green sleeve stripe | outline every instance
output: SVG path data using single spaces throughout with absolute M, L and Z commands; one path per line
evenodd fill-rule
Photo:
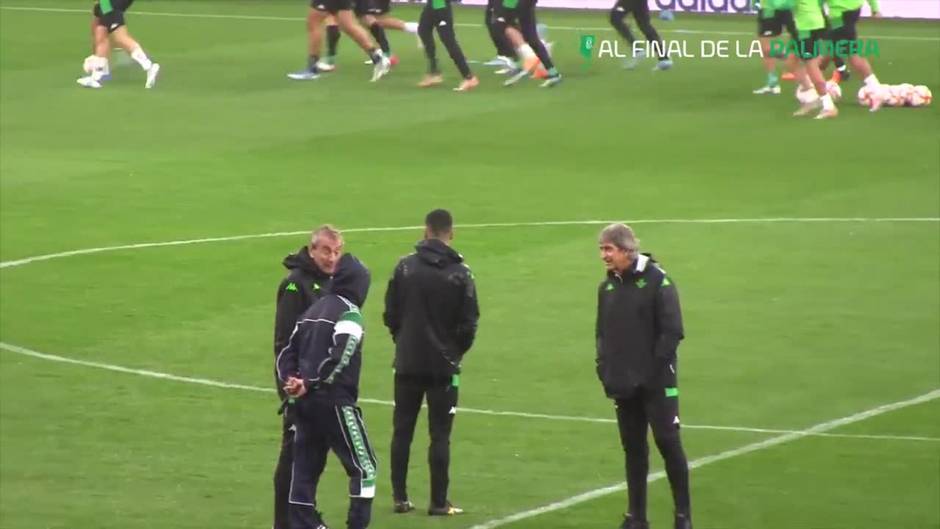
M 447 7 L 447 3 L 446 0 L 431 0 L 431 7 L 436 10 L 439 9 L 443 9 Z
M 519 1 L 520 0 L 503 0 L 503 7 L 512 9 L 516 9 L 518 7 Z
M 355 323 L 362 327 L 362 317 L 361 312 L 355 310 L 352 310 L 342 313 L 338 321 L 339 322 L 347 321 Z
M 679 392 L 677 387 L 668 387 L 666 388 L 665 389 L 665 393 L 666 397 L 678 397 Z
M 99 4 L 102 14 L 109 14 L 114 10 L 112 5 L 111 0 L 99 0 Z

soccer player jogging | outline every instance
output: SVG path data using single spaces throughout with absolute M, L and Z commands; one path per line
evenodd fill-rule
M 674 529 L 692 529 L 688 462 L 681 443 L 677 377 L 677 348 L 684 335 L 680 305 L 675 283 L 650 255 L 639 253 L 639 243 L 630 227 L 622 224 L 612 224 L 603 229 L 599 238 L 600 254 L 607 271 L 606 278 L 599 284 L 596 327 L 596 371 L 606 395 L 614 400 L 622 447 L 625 453 L 629 509 L 620 529 L 649 529 L 647 518 L 647 483 L 649 467 L 649 451 L 647 430 L 651 427 L 655 443 L 663 459 L 674 502 Z
M 624 66 L 629 69 L 635 68 L 638 64 L 639 60 L 645 57 L 646 51 L 640 48 L 634 55 L 633 44 L 636 40 L 631 31 L 624 20 L 627 15 L 632 13 L 636 22 L 648 43 L 657 43 L 659 54 L 658 61 L 653 70 L 666 70 L 672 67 L 673 63 L 666 54 L 665 46 L 656 29 L 652 26 L 649 8 L 647 0 L 618 0 L 610 12 L 610 23 L 615 29 L 628 43 L 631 49 L 631 55 Z
M 418 22 L 406 22 L 389 15 L 391 8 L 391 0 L 353 0 L 354 12 L 364 26 L 368 28 L 385 55 L 389 57 L 392 66 L 398 65 L 398 57 L 391 53 L 390 45 L 384 29 L 394 29 L 417 35 L 418 27 Z M 321 63 L 327 67 L 325 69 L 321 64 L 321 70 L 330 71 L 334 69 L 337 46 L 340 36 L 338 27 L 334 25 L 327 25 L 328 55 Z
M 535 13 L 537 0 L 502 0 L 495 10 L 493 23 L 496 33 L 504 39 L 510 39 L 510 33 L 515 30 L 511 26 L 518 22 L 518 26 L 525 43 L 535 52 L 536 56 L 548 73 L 548 77 L 542 82 L 541 87 L 553 87 L 561 83 L 562 77 L 555 67 L 553 61 L 539 35 Z M 512 86 L 533 73 L 539 62 L 530 61 L 516 71 L 505 82 L 505 86 Z M 518 45 L 515 50 L 521 51 Z
M 776 69 L 776 58 L 771 55 L 770 45 L 771 39 L 780 37 L 785 27 L 793 40 L 797 40 L 798 36 L 792 12 L 788 7 L 786 0 L 754 0 L 754 8 L 758 10 L 758 32 L 762 53 L 762 59 L 767 78 L 766 85 L 753 91 L 754 94 L 770 94 L 777 95 L 781 93 L 780 81 Z
M 352 11 L 350 0 L 312 0 L 307 19 L 308 41 L 308 62 L 306 70 L 288 74 L 289 79 L 300 80 L 313 80 L 319 77 L 320 52 L 323 40 L 323 25 L 330 16 L 334 17 L 340 29 L 355 40 L 368 55 L 373 65 L 372 82 L 378 81 L 389 72 L 391 64 L 389 59 L 374 42 L 366 31 L 356 20 Z
M 160 69 L 160 65 L 152 61 L 144 51 L 140 44 L 131 36 L 126 26 L 125 13 L 130 7 L 134 0 L 96 0 L 93 9 L 92 33 L 94 44 L 94 54 L 86 59 L 86 68 L 90 71 L 89 75 L 79 78 L 76 83 L 84 87 L 97 89 L 102 87 L 102 81 L 110 77 L 110 67 L 109 62 L 111 41 L 129 52 L 132 59 L 137 62 L 146 73 L 145 88 L 151 89 L 155 86 Z
M 497 51 L 497 56 L 493 59 L 485 63 L 486 66 L 497 66 L 505 68 L 515 68 L 518 57 L 513 46 L 507 40 L 504 36 L 500 34 L 495 22 L 495 12 L 497 8 L 502 2 L 502 0 L 488 0 L 484 15 L 484 21 L 490 37 Z
M 446 210 L 434 210 L 427 215 L 425 221 L 425 239 L 417 244 L 415 252 L 399 261 L 389 282 L 386 294 L 384 320 L 395 342 L 394 429 L 391 451 L 394 509 L 396 513 L 407 513 L 415 509 L 407 493 L 407 477 L 411 445 L 422 401 L 427 400 L 430 443 L 428 458 L 431 476 L 431 503 L 428 511 L 430 515 L 450 516 L 463 513 L 448 499 L 450 450 L 450 439 L 458 402 L 460 365 L 465 355 L 474 342 L 479 316 L 474 277 L 460 255 L 450 246 L 453 235 L 452 216 Z
M 435 28 L 449 55 L 461 74 L 463 81 L 453 90 L 458 91 L 470 91 L 480 83 L 471 71 L 461 48 L 456 38 L 452 10 L 450 0 L 428 0 L 421 14 L 418 30 L 428 62 L 428 72 L 418 85 L 420 87 L 429 87 L 441 84 L 443 80 L 436 57 L 436 46 L 434 38 Z
M 361 309 L 367 297 L 370 281 L 369 271 L 352 255 L 346 254 L 339 261 L 329 292 L 305 311 L 296 325 L 287 345 L 280 353 L 277 360 L 278 376 L 289 398 L 294 399 L 296 408 L 293 475 L 290 490 L 290 529 L 325 529 L 326 525 L 317 509 L 317 489 L 328 452 L 332 450 L 338 456 L 349 478 L 348 491 L 350 501 L 347 516 L 347 529 L 366 529 L 370 523 L 373 499 L 375 495 L 377 462 L 365 428 L 361 411 L 357 406 L 362 358 L 363 320 Z
M 303 312 L 324 296 L 342 253 L 343 241 L 340 232 L 328 225 L 324 225 L 313 231 L 309 245 L 302 247 L 299 251 L 284 258 L 282 265 L 290 271 L 280 283 L 277 292 L 274 339 L 274 354 L 276 359 L 278 353 L 286 347 L 296 324 Z M 274 476 L 274 518 L 273 529 L 289 529 L 289 495 L 293 462 L 293 447 L 296 428 L 294 424 L 294 406 L 287 406 L 284 411 L 279 457 Z M 286 399 L 286 394 L 278 382 L 276 386 L 280 400 Z M 275 380 L 278 381 L 275 365 Z
M 853 46 L 839 46 L 839 42 L 853 43 L 859 39 L 856 26 L 861 14 L 862 5 L 865 0 L 827 0 L 831 24 L 831 38 L 834 49 L 839 50 L 848 49 L 850 54 L 847 58 L 849 64 L 856 72 L 860 74 L 866 86 L 872 89 L 872 100 L 871 111 L 876 111 L 881 107 L 883 99 L 880 95 L 880 84 L 870 64 L 866 58 L 858 55 Z M 880 13 L 877 0 L 869 0 L 873 14 L 878 17 Z M 837 71 L 833 78 L 838 82 L 844 77 Z M 823 59 L 821 68 L 825 69 L 829 56 Z
M 790 67 L 795 71 L 797 79 L 804 89 L 814 89 L 818 97 L 809 102 L 802 103 L 800 107 L 793 116 L 805 116 L 817 109 L 821 109 L 815 119 L 827 119 L 835 117 L 839 114 L 834 102 L 826 87 L 826 82 L 821 69 L 822 58 L 819 51 L 828 48 L 829 42 L 826 19 L 819 0 L 793 0 L 793 9 L 794 19 L 798 34 L 799 58 L 790 50 L 787 59 Z

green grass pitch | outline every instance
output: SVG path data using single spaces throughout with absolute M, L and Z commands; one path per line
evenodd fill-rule
M 491 70 L 474 63 L 482 85 L 471 94 L 415 89 L 425 64 L 412 36 L 390 35 L 401 64 L 380 84 L 370 84 L 361 53 L 344 37 L 338 71 L 310 84 L 284 78 L 305 63 L 304 1 L 139 0 L 128 16 L 130 28 L 163 69 L 157 89 L 146 92 L 137 66 L 118 66 L 105 90 L 87 91 L 74 84 L 89 46 L 87 0 L 1 0 L 0 5 L 0 420 L 0 528 L 5 529 L 258 529 L 270 526 L 271 482 L 279 436 L 275 396 L 261 391 L 213 387 L 42 359 L 17 353 L 17 347 L 83 361 L 269 389 L 274 298 L 282 257 L 304 243 L 304 234 L 101 252 L 7 266 L 19 259 L 79 249 L 304 230 L 327 220 L 347 229 L 414 226 L 431 207 L 452 208 L 459 225 L 633 219 L 644 248 L 656 254 L 680 288 L 688 335 L 680 350 L 684 441 L 691 462 L 788 434 L 744 429 L 800 430 L 940 389 L 940 123 L 937 108 L 887 109 L 873 115 L 853 102 L 860 80 L 848 81 L 838 120 L 794 120 L 792 87 L 776 98 L 750 95 L 764 80 L 758 59 L 680 59 L 670 72 L 624 71 L 617 60 L 584 61 L 577 51 L 582 33 L 612 39 L 604 13 L 544 11 L 565 83 L 549 91 L 530 82 L 505 90 Z M 456 244 L 476 273 L 483 311 L 478 342 L 465 361 L 461 404 L 465 408 L 605 419 L 615 416 L 593 373 L 594 287 L 604 274 L 595 245 L 599 223 L 458 228 Z M 697 529 L 940 528 L 940 401 L 930 400 L 829 430 L 830 436 L 804 436 L 718 461 L 692 471 L 693 506 Z M 461 412 L 453 434 L 452 499 L 469 513 L 456 519 L 428 519 L 427 435 L 415 435 L 410 487 L 419 514 L 392 515 L 388 471 L 391 407 L 369 402 L 361 406 L 381 463 L 374 529 L 466 529 L 623 481 L 623 460 L 614 423 Z M 381 323 L 381 301 L 392 266 L 421 235 L 417 230 L 348 232 L 346 247 L 370 265 L 374 279 L 367 314 L 362 396 L 390 401 L 392 345 Z M 875 69 L 883 82 L 925 84 L 940 96 L 938 22 L 865 21 L 860 32 L 881 42 Z M 616 528 L 627 501 L 622 491 L 501 526 L 510 529 Z M 680 13 L 675 22 L 654 21 L 667 38 L 750 40 L 756 23 L 745 17 L 698 17 Z M 470 60 L 493 57 L 479 9 L 457 6 L 458 35 Z M 321 488 L 321 504 L 334 528 L 345 518 L 345 476 L 332 458 Z M 654 528 L 670 527 L 671 503 L 665 480 L 649 487 Z M 663 219 L 768 219 L 863 219 L 699 224 L 656 222 Z M 457 85 L 456 71 L 442 54 L 447 83 Z M 417 7 L 399 7 L 394 13 L 414 21 Z M 653 472 L 663 468 L 654 449 Z

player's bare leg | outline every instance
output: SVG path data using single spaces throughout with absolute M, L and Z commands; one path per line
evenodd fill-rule
M 145 88 L 153 88 L 160 70 L 160 65 L 154 62 L 149 58 L 140 45 L 129 33 L 126 26 L 122 26 L 111 32 L 111 39 L 122 48 L 129 51 L 131 58 L 140 65 L 147 75 L 145 84 Z

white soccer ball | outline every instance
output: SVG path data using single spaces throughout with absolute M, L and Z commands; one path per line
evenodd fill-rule
M 880 95 L 884 106 L 892 107 L 903 106 L 904 102 L 901 96 L 901 91 L 897 86 L 891 85 L 880 85 Z
M 90 55 L 84 59 L 83 64 L 83 71 L 87 74 L 91 74 L 95 68 L 99 61 L 98 57 L 94 55 Z
M 800 86 L 798 84 L 795 95 L 797 100 L 802 104 L 809 104 L 813 103 L 819 99 L 819 96 L 816 92 L 814 88 L 810 88 L 805 90 Z
M 919 85 L 914 87 L 913 91 L 923 102 L 923 106 L 929 105 L 932 100 L 932 93 L 928 86 L 923 85 Z
M 842 92 L 840 84 L 830 80 L 826 84 L 826 89 L 828 93 L 834 101 L 839 101 L 842 97 Z

